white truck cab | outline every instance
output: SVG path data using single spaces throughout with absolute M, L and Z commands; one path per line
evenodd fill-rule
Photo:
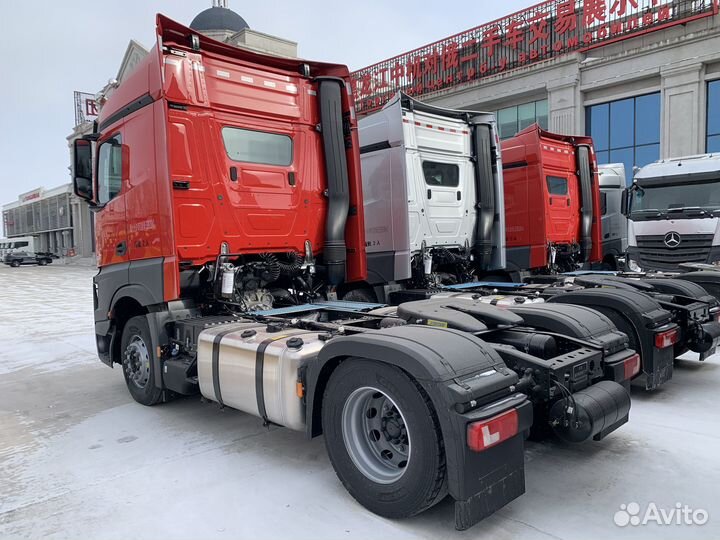
M 603 262 L 613 269 L 618 269 L 618 260 L 627 252 L 627 218 L 622 214 L 621 209 L 622 194 L 626 186 L 626 173 L 624 164 L 619 163 L 601 165 L 598 167 L 601 204 L 602 228 L 602 248 Z
M 505 228 L 504 224 L 502 164 L 494 114 L 471 111 L 450 110 L 425 104 L 399 93 L 381 110 L 360 119 L 359 124 L 369 279 L 370 284 L 394 283 L 409 279 L 419 272 L 427 276 L 438 274 L 441 267 L 455 256 L 471 261 L 484 271 L 505 268 Z
M 636 173 L 633 185 L 627 192 L 623 206 L 628 219 L 628 268 L 632 271 L 679 271 L 681 263 L 708 264 L 720 266 L 720 154 L 705 154 L 657 161 L 642 168 Z

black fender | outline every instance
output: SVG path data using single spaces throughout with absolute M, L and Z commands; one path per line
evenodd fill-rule
M 712 306 L 717 304 L 718 300 L 707 292 L 702 286 L 694 282 L 680 279 L 670 278 L 645 278 L 640 280 L 641 281 L 652 286 L 657 291 L 661 293 L 683 296 L 695 299 L 695 300 L 708 303 Z
M 548 299 L 548 303 L 563 303 L 587 306 L 607 316 L 621 332 L 627 334 L 630 339 L 630 347 L 640 354 L 642 361 L 642 368 L 647 378 L 646 385 L 648 389 L 652 389 L 666 381 L 672 377 L 674 354 L 672 348 L 656 349 L 654 340 L 655 332 L 659 329 L 667 330 L 677 326 L 673 321 L 672 313 L 662 308 L 659 303 L 645 293 L 630 289 L 596 288 L 559 294 Z
M 125 321 L 132 316 L 144 314 L 142 312 L 126 313 L 118 314 L 116 309 L 118 305 L 128 300 L 146 311 L 152 311 L 165 304 L 157 303 L 158 299 L 143 285 L 138 284 L 124 286 L 118 289 L 107 304 L 99 305 L 96 311 L 95 331 L 99 357 L 106 364 L 113 368 L 114 359 L 111 355 L 117 344 L 117 340 L 121 339 L 118 323 L 119 320 Z M 148 321 L 152 330 L 154 330 L 150 317 Z
M 103 362 L 112 367 L 113 362 L 112 353 L 117 345 L 116 341 L 120 338 L 119 328 L 129 317 L 162 309 L 164 299 L 163 276 L 164 258 L 156 258 L 114 264 L 101 267 L 93 278 L 94 296 L 94 315 L 96 339 L 99 357 Z M 128 300 L 133 306 L 140 306 L 141 310 L 134 309 L 118 315 L 119 307 Z
M 720 271 L 702 271 L 683 273 L 673 277 L 677 279 L 689 281 L 701 286 L 709 294 L 713 296 L 720 302 Z
M 628 337 L 617 329 L 613 321 L 604 314 L 594 309 L 580 305 L 542 304 L 530 304 L 526 305 L 512 306 L 507 309 L 521 316 L 527 325 L 550 332 L 561 334 L 588 342 L 602 349 L 604 356 L 607 357 L 628 348 Z
M 457 500 L 467 500 L 477 493 L 492 490 L 493 482 L 501 482 L 509 470 L 519 471 L 522 448 L 522 434 L 518 434 L 511 451 L 506 447 L 502 452 L 493 454 L 491 450 L 480 453 L 468 452 L 466 438 L 468 416 L 457 411 L 455 406 L 491 396 L 496 399 L 502 396 L 502 402 L 518 402 L 523 412 L 523 429 L 530 427 L 532 408 L 522 394 L 513 394 L 513 387 L 518 381 L 518 375 L 506 366 L 496 351 L 487 343 L 467 332 L 421 325 L 408 325 L 332 338 L 320 352 L 316 361 L 309 363 L 305 373 L 306 433 L 309 438 L 321 434 L 321 406 L 326 383 L 333 369 L 342 361 L 358 357 L 396 366 L 411 376 L 430 398 L 436 411 L 445 445 L 447 464 L 449 493 Z M 486 475 L 467 475 L 468 464 L 477 466 L 477 460 L 491 460 L 481 462 Z M 508 488 L 514 494 L 510 500 L 520 494 Z M 520 488 L 524 492 L 524 480 Z

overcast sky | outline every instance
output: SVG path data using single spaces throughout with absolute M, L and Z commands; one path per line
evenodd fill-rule
M 3 52 L 3 82 L 0 87 L 0 205 L 15 201 L 19 194 L 41 186 L 51 188 L 69 181 L 69 157 L 66 140 L 74 124 L 73 90 L 94 93 L 116 74 L 129 41 L 133 38 L 149 49 L 153 43 L 155 14 L 159 12 L 188 25 L 196 14 L 211 5 L 211 0 L 132 0 L 91 2 L 86 0 L 2 0 L 2 18 L 0 24 L 0 48 Z M 410 0 L 363 0 L 350 3 L 333 0 L 290 0 L 245 2 L 229 0 L 229 7 L 245 18 L 251 28 L 298 42 L 300 56 L 310 59 L 345 63 L 353 70 L 508 14 L 538 2 L 527 0 L 448 0 L 442 1 Z

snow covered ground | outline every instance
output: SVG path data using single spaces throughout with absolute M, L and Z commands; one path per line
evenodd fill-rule
M 492 540 L 534 538 L 707 538 L 720 536 L 720 420 L 720 356 L 698 363 L 692 355 L 678 363 L 673 381 L 654 393 L 634 391 L 631 422 L 601 442 L 573 447 L 553 441 L 528 444 L 526 455 L 527 493 L 467 532 L 453 531 L 453 508 L 448 500 L 416 518 L 395 522 L 376 517 L 355 503 L 338 482 L 326 456 L 322 438 L 307 442 L 301 434 L 278 428 L 265 429 L 257 418 L 190 398 L 151 408 L 135 404 L 126 391 L 122 374 L 101 364 L 95 355 L 91 289 L 92 268 L 53 265 L 0 270 L 0 538 L 196 539 L 225 538 L 292 538 L 296 539 L 379 538 L 487 538 Z M 677 503 L 708 512 L 709 520 L 705 525 L 616 525 L 613 518 L 623 505 L 635 502 L 643 514 L 650 502 L 666 512 L 675 509 Z

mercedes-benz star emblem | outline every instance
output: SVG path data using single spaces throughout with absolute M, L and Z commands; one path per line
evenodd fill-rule
M 679 233 L 673 231 L 666 234 L 664 238 L 664 243 L 667 247 L 671 248 L 675 248 L 679 246 L 681 242 L 681 237 Z

